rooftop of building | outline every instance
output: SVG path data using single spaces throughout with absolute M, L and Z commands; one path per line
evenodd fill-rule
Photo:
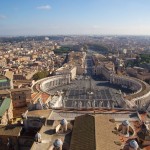
M 64 64 L 64 65 L 56 70 L 56 72 L 59 71 L 60 72 L 65 70 L 68 71 L 74 68 L 74 65 L 68 64 Z
M 14 138 L 14 136 L 18 137 L 19 136 L 22 129 L 22 127 L 14 124 L 15 125 L 0 125 L 0 136 L 13 136 Z
M 95 150 L 104 149 L 105 146 L 105 150 L 119 150 L 122 148 L 132 140 L 137 139 L 137 135 L 136 133 L 140 131 L 143 127 L 143 121 L 147 120 L 148 121 L 146 117 L 146 113 L 138 114 L 140 113 L 129 111 L 118 111 L 118 113 L 116 109 L 116 111 L 108 113 L 104 113 L 104 111 L 102 115 L 98 110 L 97 112 L 93 113 L 89 111 L 85 113 L 80 111 L 75 113 L 75 122 L 73 128 L 73 133 L 72 131 L 70 150 L 77 150 L 75 149 L 82 150 L 86 149 L 91 150 Z M 128 120 L 132 129 L 132 134 L 128 137 L 126 137 L 118 132 L 117 128 L 124 120 Z M 68 113 L 70 112 L 62 112 L 58 114 L 62 117 L 68 116 L 69 118 Z M 140 148 L 144 150 L 149 150 L 149 146 L 143 147 L 140 144 Z M 74 113 L 70 114 L 73 117 L 73 114 Z M 59 117 L 60 121 L 62 118 Z M 72 120 L 74 120 L 72 117 L 71 121 Z M 69 119 L 68 117 L 67 120 Z
M 28 88 L 22 88 L 12 89 L 9 91 L 13 92 L 26 91 L 30 91 L 31 89 L 27 87 Z
M 63 143 L 66 143 L 72 147 L 68 148 L 71 150 L 86 150 L 84 149 L 93 150 L 97 150 L 101 149 L 110 150 L 119 150 L 125 145 L 128 140 L 135 139 L 136 137 L 137 136 L 133 136 L 130 138 L 122 137 L 124 136 L 118 134 L 115 129 L 118 124 L 122 123 L 122 121 L 127 120 L 128 120 L 134 129 L 135 132 L 138 132 L 141 128 L 141 123 L 146 121 L 150 121 L 147 116 L 147 113 L 143 113 L 139 114 L 134 110 L 125 110 L 121 109 L 116 110 L 108 109 L 86 110 L 79 110 L 81 111 L 73 110 L 66 110 L 61 109 L 63 110 L 41 110 L 29 111 L 27 115 L 30 119 L 30 117 L 37 118 L 45 117 L 47 121 L 46 120 L 47 123 L 43 125 L 39 132 L 41 134 L 42 140 L 41 142 L 36 142 L 32 145 L 31 150 L 51 149 L 50 148 L 56 139 L 61 139 Z M 60 124 L 60 120 L 64 119 L 65 118 L 69 123 L 73 120 L 75 120 L 73 124 L 74 125 L 72 135 L 72 137 L 70 133 L 70 135 L 66 136 L 66 134 L 56 134 L 55 130 L 58 125 Z M 21 130 L 21 126 L 12 125 L 10 126 L 0 126 L 0 135 L 7 134 L 5 135 L 19 136 Z M 145 147 L 145 150 L 149 150 L 148 147 Z M 71 146 L 70 143 L 70 139 L 71 141 Z M 115 132 L 111 132 L 114 131 L 115 130 Z M 119 144 L 116 143 L 121 143 Z
M 97 65 L 103 62 L 108 61 L 108 60 L 104 55 L 98 54 L 96 54 L 92 56 L 93 60 L 95 65 Z
M 35 110 L 33 111 L 28 111 L 27 116 L 30 117 L 41 117 L 48 118 L 50 115 L 52 111 L 53 110 Z
M 1 98 L 0 103 L 0 116 L 1 118 L 4 114 L 9 108 L 11 103 L 11 99 L 10 98 L 6 98 L 2 100 Z
M 0 90 L 0 95 L 10 95 L 10 91 L 8 90 Z
M 41 93 L 42 102 L 45 103 L 48 101 L 46 100 L 50 100 L 48 99 L 52 97 L 48 94 L 43 92 L 44 93 Z
M 4 76 L 0 75 L 0 82 L 7 82 L 9 80 Z
M 41 92 L 37 93 L 39 92 L 35 92 L 31 94 L 32 102 L 35 103 L 36 103 L 39 98 L 41 98 L 43 103 L 47 103 L 47 101 L 50 100 L 48 99 L 52 97 L 48 94 L 44 92 Z
M 5 74 L 6 77 L 11 80 L 12 78 L 13 80 L 13 72 L 11 71 L 6 71 Z
M 87 109 L 89 110 L 85 109 L 79 109 L 81 110 L 72 109 L 66 109 L 66 107 L 64 111 L 63 109 L 53 110 L 52 112 L 48 119 L 51 120 L 63 120 L 61 119 L 66 118 L 68 120 L 74 120 L 75 118 L 75 117 L 87 114 L 94 114 L 92 113 L 99 114 L 105 114 L 106 116 L 108 115 L 112 117 L 110 118 L 115 118 L 115 120 L 120 121 L 124 120 L 125 119 L 129 119 L 127 120 L 132 121 L 139 120 L 139 118 L 136 111 L 135 110 L 119 109 Z
M 31 148 L 31 150 L 37 150 L 46 149 L 50 149 L 56 139 L 61 139 L 63 143 L 65 143 L 69 144 L 70 141 L 70 135 L 68 135 L 69 137 L 66 138 L 66 134 L 57 134 L 55 130 L 56 128 L 60 123 L 60 121 L 56 121 L 52 120 L 50 122 L 52 123 L 44 126 L 43 125 L 39 132 L 42 138 L 42 141 L 40 143 L 34 142 L 34 143 Z
M 4 90 L 0 90 L 0 94 L 3 95 L 10 95 L 11 92 L 16 92 L 23 91 L 27 91 L 31 90 L 31 89 L 27 87 L 28 88 L 24 88 L 10 89 Z
M 120 147 L 115 144 L 114 141 L 118 139 L 116 135 L 111 132 L 114 130 L 115 125 L 113 124 L 109 121 L 110 117 L 109 116 L 99 115 L 83 115 L 85 116 L 80 116 L 75 118 L 75 121 L 73 129 L 72 137 L 71 141 L 70 150 L 86 150 L 84 149 L 93 150 L 98 150 L 102 149 L 109 150 L 120 150 Z

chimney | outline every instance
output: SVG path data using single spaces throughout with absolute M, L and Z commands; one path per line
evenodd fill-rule
M 133 141 L 130 141 L 129 146 L 129 150 L 138 150 L 139 149 L 139 145 L 138 144 L 135 140 L 131 140 Z
M 54 143 L 53 142 L 54 148 L 53 150 L 62 150 L 63 141 L 62 143 L 61 139 L 56 139 Z
M 62 127 L 60 127 L 62 132 L 66 132 L 67 130 L 67 125 L 68 123 L 66 119 L 62 119 L 60 122 L 61 126 Z
M 130 124 L 128 120 L 126 120 L 122 122 L 122 134 L 127 135 L 125 136 L 129 136 L 129 126 Z
M 35 141 L 37 142 L 41 142 L 41 135 L 38 131 L 35 136 Z

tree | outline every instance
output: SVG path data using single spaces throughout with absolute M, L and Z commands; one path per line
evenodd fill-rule
M 47 77 L 49 74 L 49 72 L 44 70 L 44 71 L 37 72 L 37 73 L 33 75 L 33 79 L 36 80 L 37 80 Z

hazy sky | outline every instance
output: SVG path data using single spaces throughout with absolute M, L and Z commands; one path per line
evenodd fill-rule
M 123 34 L 150 35 L 150 0 L 0 0 L 0 36 L 9 35 L 41 35 L 64 34 Z

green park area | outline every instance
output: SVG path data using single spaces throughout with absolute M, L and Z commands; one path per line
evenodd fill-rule
M 54 52 L 55 54 L 59 54 L 68 53 L 73 50 L 70 49 L 70 47 L 60 47 L 59 49 L 55 49 Z

